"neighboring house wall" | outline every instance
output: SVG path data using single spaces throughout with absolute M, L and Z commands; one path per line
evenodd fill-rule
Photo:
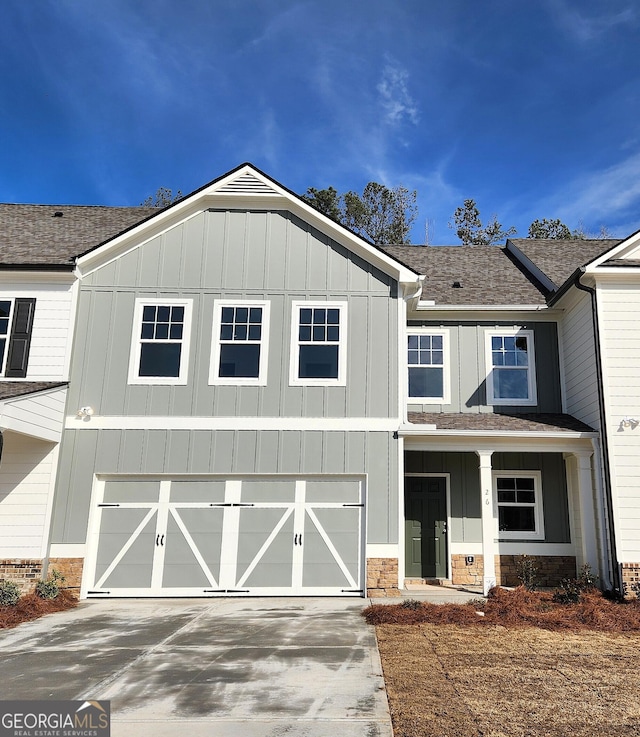
M 640 564 L 640 539 L 638 535 L 638 520 L 640 516 L 640 498 L 638 494 L 638 480 L 640 476 L 640 425 L 623 423 L 624 419 L 640 420 L 640 339 L 638 335 L 638 316 L 640 312 L 640 292 L 638 279 L 617 279 L 613 282 L 598 282 L 597 295 L 605 391 L 605 407 L 610 459 L 610 467 L 616 525 L 616 538 L 619 559 L 622 564 Z
M 68 376 L 68 368 L 71 346 L 71 337 L 75 289 L 71 275 L 65 275 L 58 278 L 41 278 L 35 281 L 24 275 L 12 273 L 2 273 L 0 277 L 0 300 L 12 300 L 18 298 L 30 298 L 36 300 L 28 362 L 27 375 L 22 379 L 32 381 L 48 381 L 65 380 Z
M 503 320 L 475 323 L 465 322 L 460 324 L 444 322 L 409 320 L 408 331 L 423 329 L 444 332 L 447 337 L 449 350 L 449 365 L 445 369 L 449 383 L 449 404 L 426 404 L 416 403 L 409 397 L 408 406 L 409 411 L 478 413 L 508 411 L 527 413 L 532 412 L 560 412 L 562 408 L 559 378 L 557 327 L 555 322 L 511 322 Z M 487 366 L 487 331 L 509 331 L 515 328 L 533 332 L 536 376 L 537 403 L 524 405 L 489 405 L 487 397 L 487 376 L 490 370 Z

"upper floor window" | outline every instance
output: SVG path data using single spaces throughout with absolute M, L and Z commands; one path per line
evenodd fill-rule
M 487 331 L 486 340 L 487 368 L 487 403 L 494 405 L 533 405 L 537 403 L 536 391 L 533 331 L 513 329 L 514 330 Z
M 346 344 L 347 322 L 347 304 L 342 302 L 293 302 L 291 361 L 290 383 L 294 385 L 346 385 Z
M 27 369 L 36 300 L 31 298 L 17 298 L 13 300 L 0 300 L 0 375 L 6 378 L 25 378 L 27 374 Z
M 498 534 L 501 539 L 540 539 L 544 537 L 541 491 L 541 476 L 539 472 L 514 473 L 510 472 L 494 472 L 494 485 L 498 511 Z
M 129 383 L 142 384 L 186 384 L 187 372 L 192 301 L 188 300 L 147 300 L 141 299 L 136 301 L 132 352 L 130 362 Z
M 447 378 L 446 374 L 448 359 L 447 333 L 443 332 L 436 332 L 429 330 L 412 332 L 408 333 L 408 396 L 414 399 L 442 402 L 447 400 Z
M 269 315 L 269 302 L 217 300 L 214 307 L 212 354 L 209 383 L 216 384 L 240 385 L 244 384 L 265 385 L 267 378 L 267 358 Z

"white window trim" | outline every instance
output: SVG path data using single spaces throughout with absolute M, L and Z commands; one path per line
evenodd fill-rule
M 183 385 L 187 384 L 193 299 L 175 299 L 158 297 L 156 298 L 137 298 L 135 302 L 132 336 L 132 343 L 129 366 L 128 383 L 136 385 Z M 179 374 L 177 377 L 138 377 L 142 342 L 140 334 L 144 306 L 181 306 L 185 307 L 184 318 L 184 324 Z
M 535 356 L 534 331 L 514 328 L 486 330 L 485 335 L 486 389 L 487 405 L 514 406 L 533 406 L 537 404 L 537 392 L 536 379 Z M 491 338 L 496 337 L 504 337 L 506 336 L 527 337 L 528 347 L 527 353 L 529 361 L 528 366 L 528 399 L 506 399 L 493 397 L 493 370 Z
M 505 541 L 510 540 L 544 540 L 545 535 L 544 530 L 543 500 L 542 497 L 542 475 L 540 471 L 492 471 L 494 502 L 496 513 L 496 539 Z M 534 478 L 534 487 L 535 501 L 533 506 L 534 510 L 535 532 L 513 531 L 511 532 L 499 530 L 499 514 L 498 510 L 501 505 L 498 501 L 497 478 Z M 503 503 L 504 506 L 530 506 L 528 505 L 523 505 Z
M 294 386 L 346 386 L 347 360 L 347 345 L 348 303 L 343 301 L 315 301 L 297 300 L 292 302 L 290 361 L 290 368 L 289 385 Z M 299 316 L 301 308 L 307 308 L 340 309 L 340 339 L 338 343 L 338 375 L 337 379 L 325 378 L 299 378 L 298 373 L 300 343 L 298 339 L 299 331 Z
M 0 337 L 5 338 L 5 348 L 0 367 L 0 376 L 4 378 L 8 357 L 10 341 L 12 333 L 15 308 L 15 298 L 11 297 L 3 298 L 0 301 L 4 302 L 5 301 L 10 302 L 10 305 L 8 321 L 8 330 L 6 335 Z
M 244 385 L 263 386 L 267 384 L 268 353 L 270 316 L 270 302 L 253 300 L 230 300 L 225 299 L 214 301 L 213 315 L 212 342 L 209 377 L 208 381 L 209 385 L 219 385 L 240 386 Z M 222 307 L 262 307 L 262 325 L 260 345 L 259 377 L 222 377 L 218 376 L 221 347 L 220 332 L 222 311 Z M 252 345 L 258 341 L 251 341 Z
M 450 370 L 449 347 L 449 331 L 440 329 L 431 329 L 427 327 L 408 327 L 406 332 L 405 349 L 405 358 L 407 381 L 407 402 L 410 403 L 450 404 Z M 443 339 L 443 397 L 425 397 L 409 396 L 409 387 L 408 376 L 409 368 L 414 366 L 408 363 L 408 337 L 411 335 L 420 335 L 441 336 Z M 417 369 L 421 366 L 415 366 Z

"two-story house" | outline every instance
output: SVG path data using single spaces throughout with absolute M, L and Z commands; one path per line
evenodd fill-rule
M 160 212 L 129 208 L 52 208 L 31 239 L 51 264 L 56 251 L 46 229 L 79 218 L 59 245 L 70 297 L 68 311 L 64 371 L 46 376 L 65 385 L 66 406 L 57 464 L 53 455 L 37 551 L 86 596 L 363 595 L 397 591 L 407 581 L 440 580 L 484 586 L 515 582 L 515 555 L 536 555 L 546 582 L 555 583 L 587 562 L 609 583 L 611 562 L 608 500 L 598 421 L 572 400 L 576 381 L 571 363 L 572 313 L 561 301 L 571 297 L 525 254 L 527 242 L 511 241 L 504 247 L 375 247 L 326 217 L 256 168 L 245 164 Z M 37 561 L 36 547 L 22 557 L 9 544 L 5 556 Z M 18 500 L 22 481 L 8 495 Z

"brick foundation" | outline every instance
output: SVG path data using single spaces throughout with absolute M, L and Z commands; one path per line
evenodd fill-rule
M 64 576 L 65 580 L 61 588 L 70 590 L 72 593 L 79 594 L 81 585 L 84 558 L 50 558 L 48 566 L 48 574 L 54 569 Z
M 543 587 L 554 587 L 559 585 L 561 578 L 576 578 L 576 559 L 572 556 L 530 556 L 535 562 L 538 571 L 537 576 L 539 585 Z M 473 555 L 474 561 L 468 566 L 465 561 L 466 555 L 452 555 L 452 581 L 453 585 L 482 586 L 483 582 L 483 555 Z M 508 555 L 503 555 L 495 557 L 496 577 L 497 585 L 508 586 L 516 586 L 521 583 L 518 578 L 517 560 L 520 556 Z M 640 564 L 638 564 L 636 573 L 640 582 Z
M 640 585 L 640 563 L 621 563 L 622 575 L 622 581 L 625 598 L 638 598 L 631 588 L 631 585 Z
M 367 561 L 367 596 L 372 597 L 397 596 L 401 595 L 398 589 L 398 560 L 394 558 L 369 558 Z
M 36 584 L 42 577 L 43 560 L 39 559 L 2 559 L 0 562 L 0 579 L 7 579 L 17 584 L 23 594 L 32 591 Z

